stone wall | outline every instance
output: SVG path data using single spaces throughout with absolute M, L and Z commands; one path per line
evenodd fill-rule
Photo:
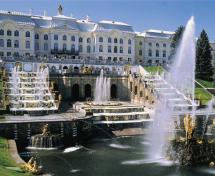
M 29 145 L 31 136 L 38 134 L 41 134 L 43 129 L 44 125 L 49 124 L 49 130 L 51 134 L 59 134 L 62 136 L 65 145 L 75 143 L 77 140 L 80 141 L 90 138 L 91 134 L 92 124 L 91 119 L 88 119 L 84 120 L 80 120 L 74 121 L 68 122 L 70 121 L 64 122 L 40 122 L 24 123 L 20 123 L 0 124 L 0 135 L 8 139 L 14 139 L 20 145 L 26 146 Z M 77 136 L 74 136 L 74 126 L 77 130 Z
M 112 97 L 112 99 L 116 100 L 127 101 L 131 101 L 135 103 L 140 103 L 152 107 L 155 101 L 155 98 L 153 94 L 153 90 L 147 86 L 147 82 L 142 80 L 139 76 L 131 75 L 127 76 L 121 77 L 123 76 L 115 76 L 111 77 L 111 86 L 116 84 L 116 98 Z M 86 96 L 86 85 L 90 86 L 90 98 L 93 99 L 94 95 L 95 84 L 97 76 L 93 75 L 80 75 L 64 76 L 61 75 L 57 76 L 51 76 L 49 81 L 53 83 L 51 84 L 55 84 L 58 90 L 62 96 L 63 100 L 70 101 L 82 100 L 86 100 L 88 96 Z M 77 96 L 78 93 L 79 94 L 78 99 L 74 99 L 76 98 L 73 96 Z M 73 88 L 76 86 L 79 92 L 75 89 Z
M 155 99 L 154 95 L 153 94 L 153 90 L 147 86 L 147 81 L 142 80 L 141 77 L 133 75 L 130 75 L 128 80 L 129 84 L 129 86 L 128 86 L 131 96 L 131 101 L 135 103 L 139 103 L 144 105 L 148 107 L 152 107 L 154 105 Z
M 71 101 L 80 100 L 85 100 L 88 98 L 93 99 L 94 95 L 95 85 L 97 76 L 95 75 L 83 75 L 79 74 L 81 75 L 76 75 L 64 76 L 60 75 L 50 76 L 50 81 L 57 88 L 60 93 L 62 97 L 63 100 Z M 129 101 L 130 99 L 130 93 L 128 89 L 128 78 L 127 76 L 121 77 L 123 76 L 113 76 L 115 77 L 111 77 L 111 86 L 115 85 L 116 89 L 116 97 L 112 97 L 112 99 L 116 99 L 124 101 Z

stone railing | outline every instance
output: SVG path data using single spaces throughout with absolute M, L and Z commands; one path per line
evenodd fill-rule
M 82 59 L 84 58 L 76 59 L 69 58 L 63 57 L 59 58 L 51 57 L 48 58 L 44 57 L 1 57 L 1 59 L 5 62 L 37 62 L 52 63 L 56 63 L 73 64 L 84 64 L 101 65 L 133 65 L 132 61 L 115 61 L 101 60 L 93 58 L 87 59 L 89 58 Z

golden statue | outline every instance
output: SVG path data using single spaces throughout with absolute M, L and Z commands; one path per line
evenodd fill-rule
M 43 137 L 44 136 L 47 136 L 49 133 L 48 128 L 48 124 L 47 124 L 45 125 L 44 126 L 42 132 Z
M 208 141 L 209 145 L 210 144 L 214 143 L 214 141 L 215 140 L 211 139 L 209 140 Z
M 34 173 L 38 172 L 39 168 L 37 163 L 35 159 L 32 165 L 32 169 L 33 173 Z
M 188 140 L 192 138 L 192 134 L 195 126 L 194 122 L 190 114 L 189 114 L 185 116 L 184 119 L 184 126 L 186 134 L 186 140 Z
M 212 124 L 214 127 L 215 125 L 215 119 L 213 119 Z
M 34 174 L 36 174 L 40 172 L 39 166 L 38 165 L 35 159 L 33 158 L 35 157 L 31 157 L 29 161 L 27 161 L 29 162 L 24 165 L 24 169 Z
M 209 164 L 209 167 L 214 167 L 215 165 L 215 164 L 212 160 Z
M 129 74 L 129 73 L 131 69 L 131 65 L 128 64 L 124 66 L 124 69 L 125 73 Z
M 31 157 L 27 164 L 30 165 L 34 164 L 33 163 L 34 158 L 32 157 Z
M 203 141 L 200 139 L 198 139 L 197 142 L 199 144 L 203 144 Z

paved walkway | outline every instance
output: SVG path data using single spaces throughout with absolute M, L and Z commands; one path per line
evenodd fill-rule
M 78 112 L 73 112 L 57 114 L 53 114 L 41 116 L 31 116 L 27 115 L 21 116 L 13 116 L 9 115 L 5 116 L 5 119 L 0 121 L 0 124 L 11 123 L 26 123 L 43 122 L 53 122 L 70 121 L 74 121 L 82 119 L 90 118 L 89 116 L 85 117 L 85 115 L 86 115 L 84 111 L 80 111 Z

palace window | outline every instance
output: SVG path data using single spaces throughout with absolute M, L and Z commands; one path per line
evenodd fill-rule
M 99 52 L 103 52 L 103 46 L 101 45 L 99 45 Z
M 111 47 L 112 46 L 108 46 L 108 53 L 111 53 L 112 52 Z
M 156 47 L 159 47 L 159 43 L 156 43 Z
M 46 33 L 44 36 L 44 40 L 48 40 L 48 35 Z
M 142 50 L 139 50 L 139 55 L 142 56 Z
M 58 50 L 58 43 L 54 43 L 54 50 Z
M 48 49 L 48 43 L 44 43 L 44 50 L 47 51 Z
M 2 39 L 0 39 L 0 47 L 4 47 L 4 40 Z
M 75 36 L 71 36 L 71 41 L 75 41 Z
M 151 41 L 150 43 L 147 44 L 151 47 L 152 45 Z
M 65 35 L 63 35 L 63 40 L 66 41 L 67 40 L 67 36 Z
M 26 37 L 30 37 L 30 32 L 28 30 L 25 34 Z
M 87 53 L 90 53 L 91 52 L 91 48 L 88 44 L 87 49 Z
M 113 60 L 115 62 L 117 62 L 117 57 L 114 57 Z
M 11 40 L 9 38 L 7 41 L 7 47 L 11 47 Z
M 83 52 L 83 46 L 81 45 L 79 45 L 79 52 Z
M 7 30 L 7 36 L 11 36 L 12 34 L 11 30 Z
M 11 56 L 11 52 L 7 52 L 7 56 Z
M 134 94 L 137 95 L 137 86 L 135 86 Z
M 130 90 L 132 93 L 133 84 L 134 83 L 130 82 Z
M 75 45 L 73 43 L 71 46 L 71 51 L 74 52 L 75 52 Z
M 150 48 L 148 51 L 148 56 L 151 57 L 152 55 L 152 50 Z
M 14 33 L 14 36 L 17 36 L 15 37 L 19 36 L 19 31 L 17 29 Z
M 166 47 L 166 43 L 163 43 L 163 47 Z
M 4 52 L 0 52 L 0 56 L 4 56 Z
M 140 91 L 140 97 L 143 97 L 143 93 L 144 92 Z
M 163 50 L 163 57 L 166 57 L 166 52 L 167 51 Z
M 35 50 L 39 50 L 39 43 L 37 41 L 35 44 Z
M 123 53 L 123 47 L 121 45 L 120 49 L 120 53 Z
M 156 50 L 156 57 L 159 57 L 159 50 Z
M 114 43 L 118 43 L 117 38 L 114 38 Z
M 19 56 L 19 52 L 14 52 L 13 55 L 14 57 L 18 57 Z
M 103 37 L 99 37 L 99 42 L 103 42 Z
M 39 34 L 35 34 L 35 39 L 39 39 Z
M 54 40 L 58 40 L 58 35 L 56 33 L 54 36 Z
M 108 41 L 108 43 L 112 43 L 112 40 L 109 36 Z
M 19 48 L 19 42 L 20 41 L 16 40 L 14 42 L 14 48 Z
M 123 44 L 123 39 L 120 39 L 120 44 Z
M 80 44 L 81 43 L 83 42 L 83 38 L 81 36 L 79 39 Z
M 26 41 L 26 49 L 30 49 L 30 41 Z
M 116 45 L 115 47 L 114 45 L 114 53 L 115 53 L 119 52 L 116 50 L 118 50 Z
M 129 45 L 131 45 L 131 39 L 129 39 L 128 42 Z
M 0 31 L 0 35 L 4 35 L 4 30 L 2 28 Z
M 108 57 L 108 61 L 110 62 L 111 61 L 111 57 Z
M 128 54 L 131 54 L 131 47 L 128 47 Z
M 139 45 L 142 46 L 142 41 L 141 42 L 140 40 Z
M 63 51 L 66 51 L 67 49 L 67 44 L 65 42 L 63 45 Z
M 91 39 L 89 38 L 87 38 L 87 43 L 91 43 Z

